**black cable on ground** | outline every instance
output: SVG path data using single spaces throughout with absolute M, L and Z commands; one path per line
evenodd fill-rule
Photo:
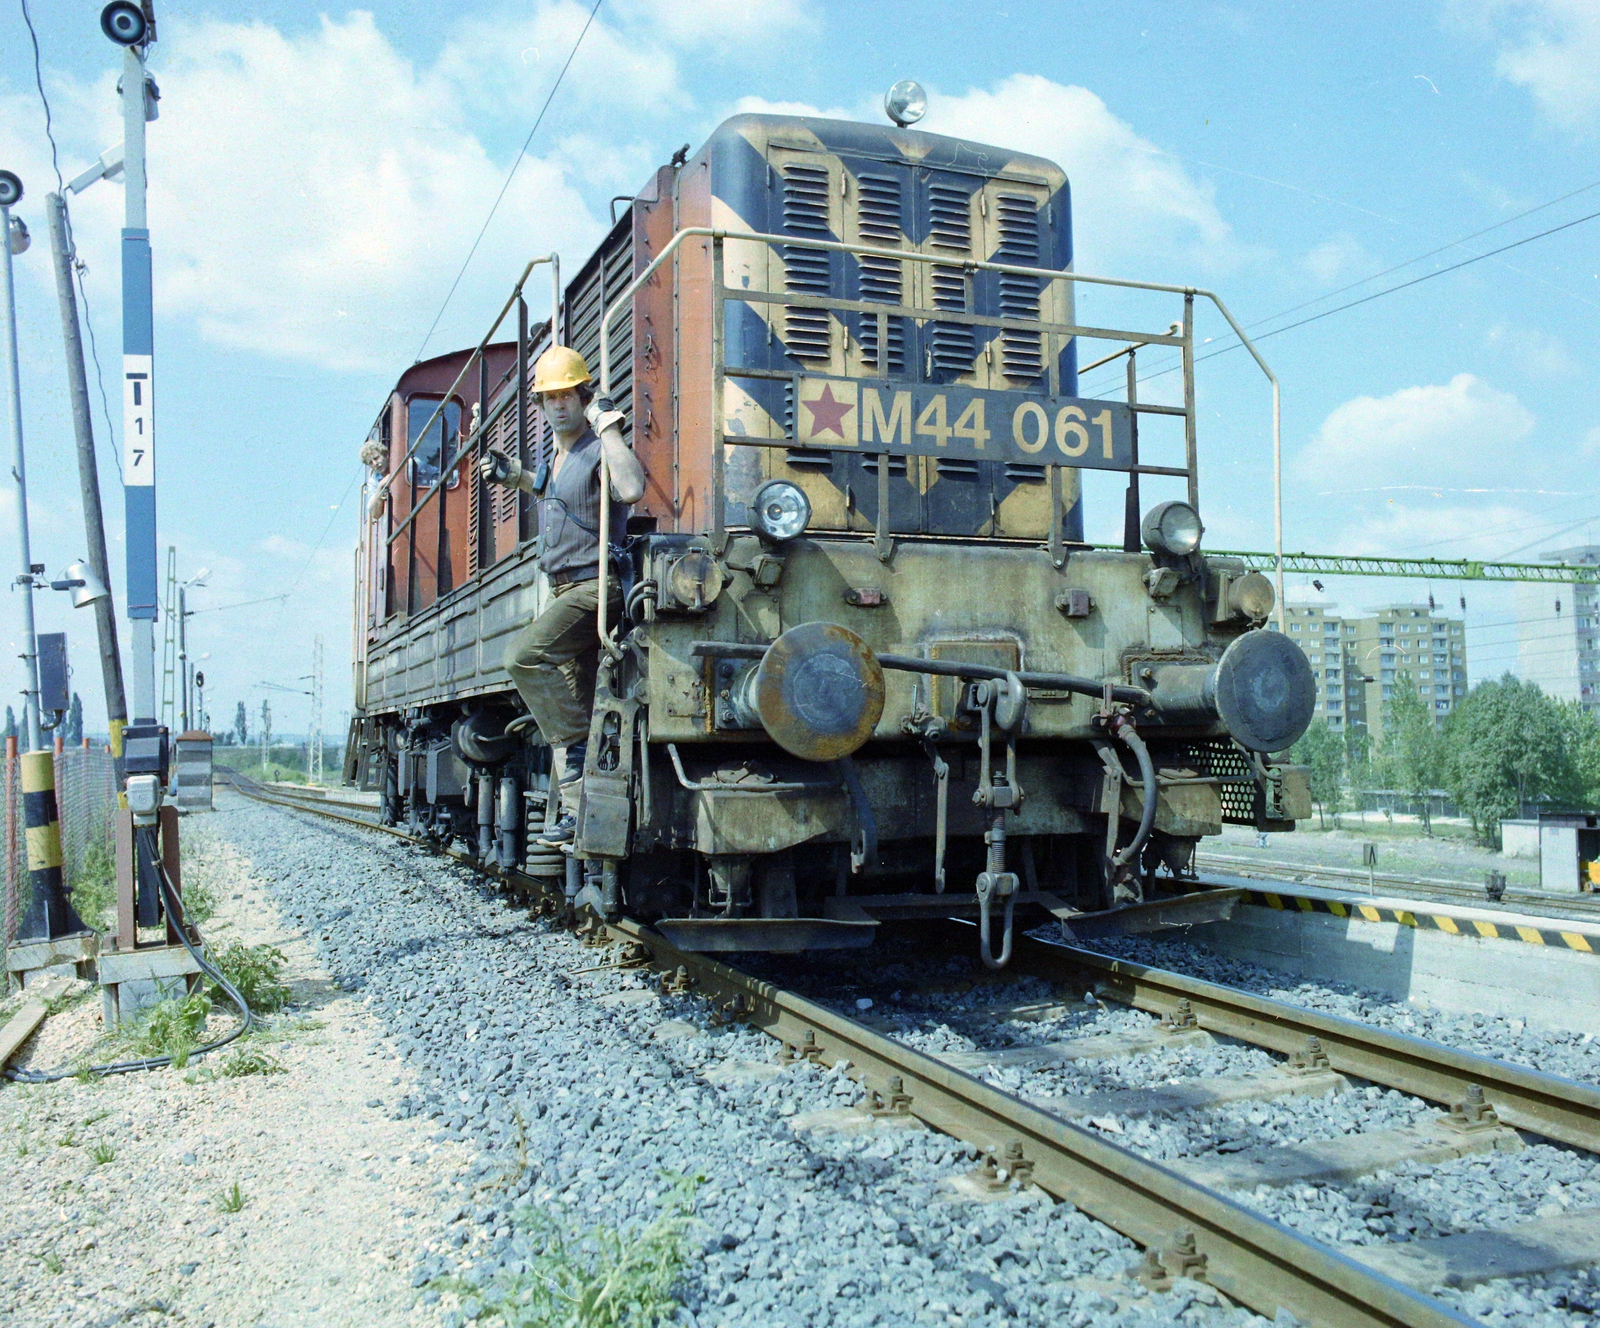
M 136 831 L 136 850 L 157 875 L 168 913 L 183 945 L 205 975 L 215 982 L 236 1006 L 242 1015 L 241 1025 L 224 1037 L 187 1052 L 187 1059 L 193 1059 L 213 1052 L 236 1040 L 255 1025 L 255 1019 L 246 1001 L 236 988 L 204 955 L 190 937 L 180 898 L 165 869 L 155 844 L 153 829 L 142 827 Z M 60 1081 L 86 1074 L 99 1077 L 165 1067 L 173 1062 L 172 1054 L 92 1066 L 80 1069 L 45 1072 L 5 1068 L 4 1077 L 20 1083 L 43 1083 Z

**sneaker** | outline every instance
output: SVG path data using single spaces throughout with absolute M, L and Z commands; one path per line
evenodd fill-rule
M 571 843 L 575 839 L 576 819 L 572 813 L 564 812 L 560 817 L 555 827 L 545 832 L 537 838 L 536 843 L 542 847 L 557 848 Z

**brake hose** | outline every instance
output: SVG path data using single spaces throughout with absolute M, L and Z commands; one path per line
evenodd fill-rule
M 1113 867 L 1121 867 L 1134 860 L 1148 838 L 1153 827 L 1157 810 L 1158 782 L 1152 758 L 1147 747 L 1132 722 L 1120 714 L 1111 726 L 1113 734 L 1133 752 L 1140 769 L 1144 802 L 1140 825 L 1132 841 L 1115 855 L 1112 861 Z
M 243 1016 L 242 1023 L 225 1037 L 192 1050 L 186 1054 L 191 1059 L 213 1052 L 234 1041 L 255 1025 L 255 1019 L 246 1002 L 235 986 L 207 959 L 190 938 L 181 901 L 154 846 L 154 832 L 148 826 L 136 829 L 136 845 L 142 861 L 148 862 L 157 874 L 169 917 L 183 945 L 203 973 L 214 981 L 237 1007 Z M 172 1054 L 137 1060 L 96 1065 L 78 1069 L 46 1072 L 6 1068 L 3 1072 L 5 1078 L 22 1083 L 55 1082 L 87 1074 L 99 1077 L 159 1068 L 172 1064 Z

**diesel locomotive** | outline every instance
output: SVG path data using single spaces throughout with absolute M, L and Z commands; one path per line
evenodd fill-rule
M 522 279 L 481 344 L 412 366 L 384 402 L 364 452 L 372 467 L 355 567 L 354 709 L 344 778 L 381 795 L 385 819 L 545 886 L 571 906 L 644 919 L 689 950 L 795 950 L 868 944 L 883 921 L 932 915 L 977 920 L 985 962 L 1004 964 L 1015 926 L 1055 917 L 1070 932 L 1199 917 L 1182 893 L 1196 843 L 1228 822 L 1286 831 L 1311 811 L 1305 770 L 1280 759 L 1310 723 L 1315 687 L 1304 654 L 1270 626 L 1273 584 L 1238 561 L 1203 552 L 1193 392 L 1194 289 L 1143 286 L 1172 305 L 1156 331 L 1078 325 L 1077 286 L 1139 286 L 1074 273 L 1069 181 L 1052 161 L 908 128 L 766 114 L 737 116 L 655 173 L 568 283 L 556 275 L 552 320 L 530 328 Z M 576 841 L 563 852 L 537 842 L 553 809 L 552 762 L 500 662 L 507 642 L 545 603 L 535 506 L 527 494 L 482 483 L 476 461 L 489 448 L 536 469 L 551 440 L 530 393 L 532 362 L 552 342 L 580 350 L 620 409 L 649 486 L 628 516 L 626 545 L 596 557 L 624 589 L 621 614 L 602 614 L 595 642 L 596 695 Z M 1126 484 L 1121 548 L 1084 542 L 1083 471 L 1113 472 Z M 1180 404 L 1140 401 L 1134 359 L 1145 347 L 1176 359 L 1184 387 Z M 1079 396 L 1079 363 L 1092 349 L 1125 386 L 1106 398 Z M 1181 495 L 1145 505 L 1140 482 Z

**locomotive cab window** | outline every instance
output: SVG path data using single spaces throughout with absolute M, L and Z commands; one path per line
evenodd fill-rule
M 407 447 L 417 447 L 412 457 L 413 479 L 419 488 L 428 488 L 437 482 L 442 469 L 448 468 L 456 457 L 461 417 L 460 402 L 452 398 L 439 412 L 439 398 L 415 396 L 407 401 Z M 459 482 L 459 474 L 452 474 L 447 485 L 453 489 Z M 417 442 L 426 428 L 428 437 L 419 447 Z

